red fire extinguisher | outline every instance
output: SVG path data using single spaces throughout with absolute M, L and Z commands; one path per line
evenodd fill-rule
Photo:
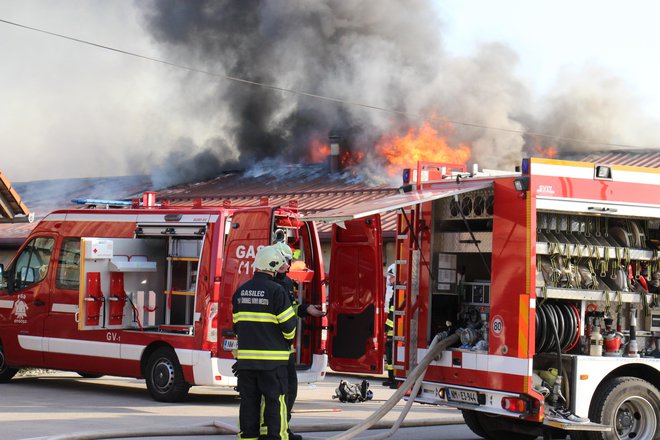
M 104 301 L 104 297 L 101 289 L 100 272 L 88 272 L 86 281 L 87 293 L 84 298 L 85 304 L 85 326 L 98 326 L 100 319 L 100 312 Z
M 124 309 L 126 301 L 126 294 L 124 288 L 124 274 L 120 272 L 110 272 L 111 277 L 110 294 L 108 298 L 109 304 L 109 325 L 120 325 L 123 323 L 124 313 Z

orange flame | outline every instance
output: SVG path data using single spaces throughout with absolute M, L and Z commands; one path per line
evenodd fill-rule
M 388 174 L 395 175 L 404 167 L 415 166 L 418 161 L 427 161 L 465 164 L 471 158 L 471 151 L 469 146 L 465 144 L 460 144 L 456 147 L 450 146 L 446 138 L 441 135 L 426 121 L 417 131 L 413 128 L 409 129 L 406 135 L 402 137 L 384 138 L 378 142 L 377 149 L 388 161 Z M 447 132 L 452 128 L 448 125 L 444 127 Z
M 323 142 L 318 139 L 313 139 L 310 144 L 309 153 L 309 158 L 311 163 L 319 163 L 325 160 L 330 154 L 330 146 Z
M 347 151 L 340 156 L 339 161 L 341 167 L 346 168 L 354 166 L 362 162 L 363 157 L 363 153 L 360 151 L 351 152 Z
M 557 148 L 553 146 L 552 146 L 545 148 L 541 147 L 540 145 L 536 145 L 534 148 L 534 153 L 542 156 L 543 157 L 549 158 L 553 158 L 557 157 L 558 153 Z

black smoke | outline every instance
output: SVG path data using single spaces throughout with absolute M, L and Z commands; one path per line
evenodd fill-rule
M 607 142 L 622 136 L 609 119 L 631 109 L 622 95 L 611 97 L 609 85 L 591 83 L 591 89 L 562 83 L 551 96 L 534 100 L 524 82 L 516 74 L 518 55 L 505 45 L 495 43 L 485 44 L 472 56 L 457 57 L 446 54 L 442 44 L 441 6 L 425 0 L 338 1 L 334 0 L 154 0 L 136 3 L 143 15 L 144 25 L 168 61 L 211 72 L 218 76 L 183 71 L 174 74 L 181 85 L 181 106 L 209 121 L 209 140 L 187 150 L 179 147 L 156 172 L 164 174 L 154 180 L 170 184 L 207 177 L 223 170 L 250 166 L 266 158 L 274 158 L 289 163 L 304 162 L 310 158 L 309 146 L 313 140 L 326 140 L 330 132 L 344 132 L 353 146 L 365 154 L 364 172 L 373 176 L 381 173 L 373 146 L 382 135 L 400 133 L 411 127 L 418 127 L 423 121 L 436 120 L 440 128 L 446 120 L 459 122 L 449 134 L 450 145 L 470 144 L 473 161 L 490 168 L 513 169 L 524 155 L 534 151 L 525 130 L 569 136 L 585 136 Z M 227 79 L 222 76 L 348 101 L 340 103 Z M 560 152 L 590 151 L 597 147 L 570 142 L 559 145 Z M 604 100 L 612 111 L 592 112 Z M 349 101 L 396 111 L 390 112 L 353 105 Z M 541 138 L 540 146 L 557 145 L 554 139 Z

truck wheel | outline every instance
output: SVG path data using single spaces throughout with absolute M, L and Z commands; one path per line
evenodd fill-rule
M 478 414 L 477 412 L 470 410 L 461 410 L 465 422 L 469 429 L 475 434 L 485 439 L 488 439 L 488 434 L 481 425 Z
M 618 377 L 605 382 L 594 394 L 589 414 L 590 421 L 612 426 L 613 430 L 609 432 L 598 433 L 594 432 L 582 432 L 577 438 L 587 440 L 654 439 L 660 434 L 660 393 L 655 386 L 641 379 L 633 377 Z
M 493 416 L 483 413 L 471 410 L 461 410 L 466 424 L 474 434 L 488 440 L 535 440 L 538 436 L 531 434 L 520 433 L 507 429 L 503 429 L 504 421 L 504 417 Z
M 147 364 L 145 377 L 148 390 L 151 395 L 156 401 L 165 402 L 179 402 L 183 400 L 188 392 L 190 385 L 185 382 L 182 369 L 177 357 L 173 350 L 164 347 L 158 349 L 151 354 Z
M 4 352 L 2 345 L 0 345 L 0 383 L 5 383 L 9 381 L 18 371 L 18 369 L 8 367 L 6 363 Z

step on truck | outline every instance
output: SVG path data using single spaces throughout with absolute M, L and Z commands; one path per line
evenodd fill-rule
M 309 317 L 299 321 L 295 342 L 299 382 L 322 381 L 329 364 L 336 371 L 381 373 L 383 348 L 382 321 L 382 298 L 374 296 L 382 290 L 381 267 L 355 293 L 356 300 L 335 306 L 327 301 L 326 287 L 333 289 L 335 281 L 326 278 L 319 238 L 313 222 L 301 221 L 294 202 L 288 207 L 262 206 L 247 208 L 229 206 L 205 207 L 197 200 L 192 207 L 171 207 L 155 204 L 155 193 L 145 193 L 142 203 L 135 201 L 128 208 L 59 210 L 47 215 L 34 229 L 7 268 L 0 267 L 0 383 L 9 381 L 23 367 L 72 371 L 88 378 L 106 375 L 143 378 L 153 399 L 170 402 L 183 400 L 192 385 L 235 387 L 238 381 L 232 372 L 237 341 L 232 329 L 232 296 L 237 287 L 252 276 L 254 256 L 259 248 L 282 240 L 292 247 L 296 261 L 288 276 L 296 281 L 298 301 L 328 307 L 329 315 L 322 318 Z M 370 236 L 361 254 L 373 268 L 381 250 L 380 231 L 367 226 L 356 237 Z
M 481 438 L 498 440 L 549 438 L 594 439 L 660 439 L 660 257 L 660 169 L 529 158 L 514 172 L 467 170 L 463 165 L 424 163 L 404 171 L 400 194 L 357 206 L 349 206 L 305 218 L 311 220 L 335 223 L 334 228 L 349 231 L 379 224 L 381 213 L 397 211 L 393 360 L 396 378 L 403 381 L 428 351 L 434 337 L 459 334 L 460 342 L 444 350 L 427 368 L 419 394 L 410 397 L 420 403 L 460 408 L 467 426 Z M 348 270 L 348 254 L 333 250 L 332 259 L 340 258 Z M 357 288 L 361 278 L 346 278 Z

